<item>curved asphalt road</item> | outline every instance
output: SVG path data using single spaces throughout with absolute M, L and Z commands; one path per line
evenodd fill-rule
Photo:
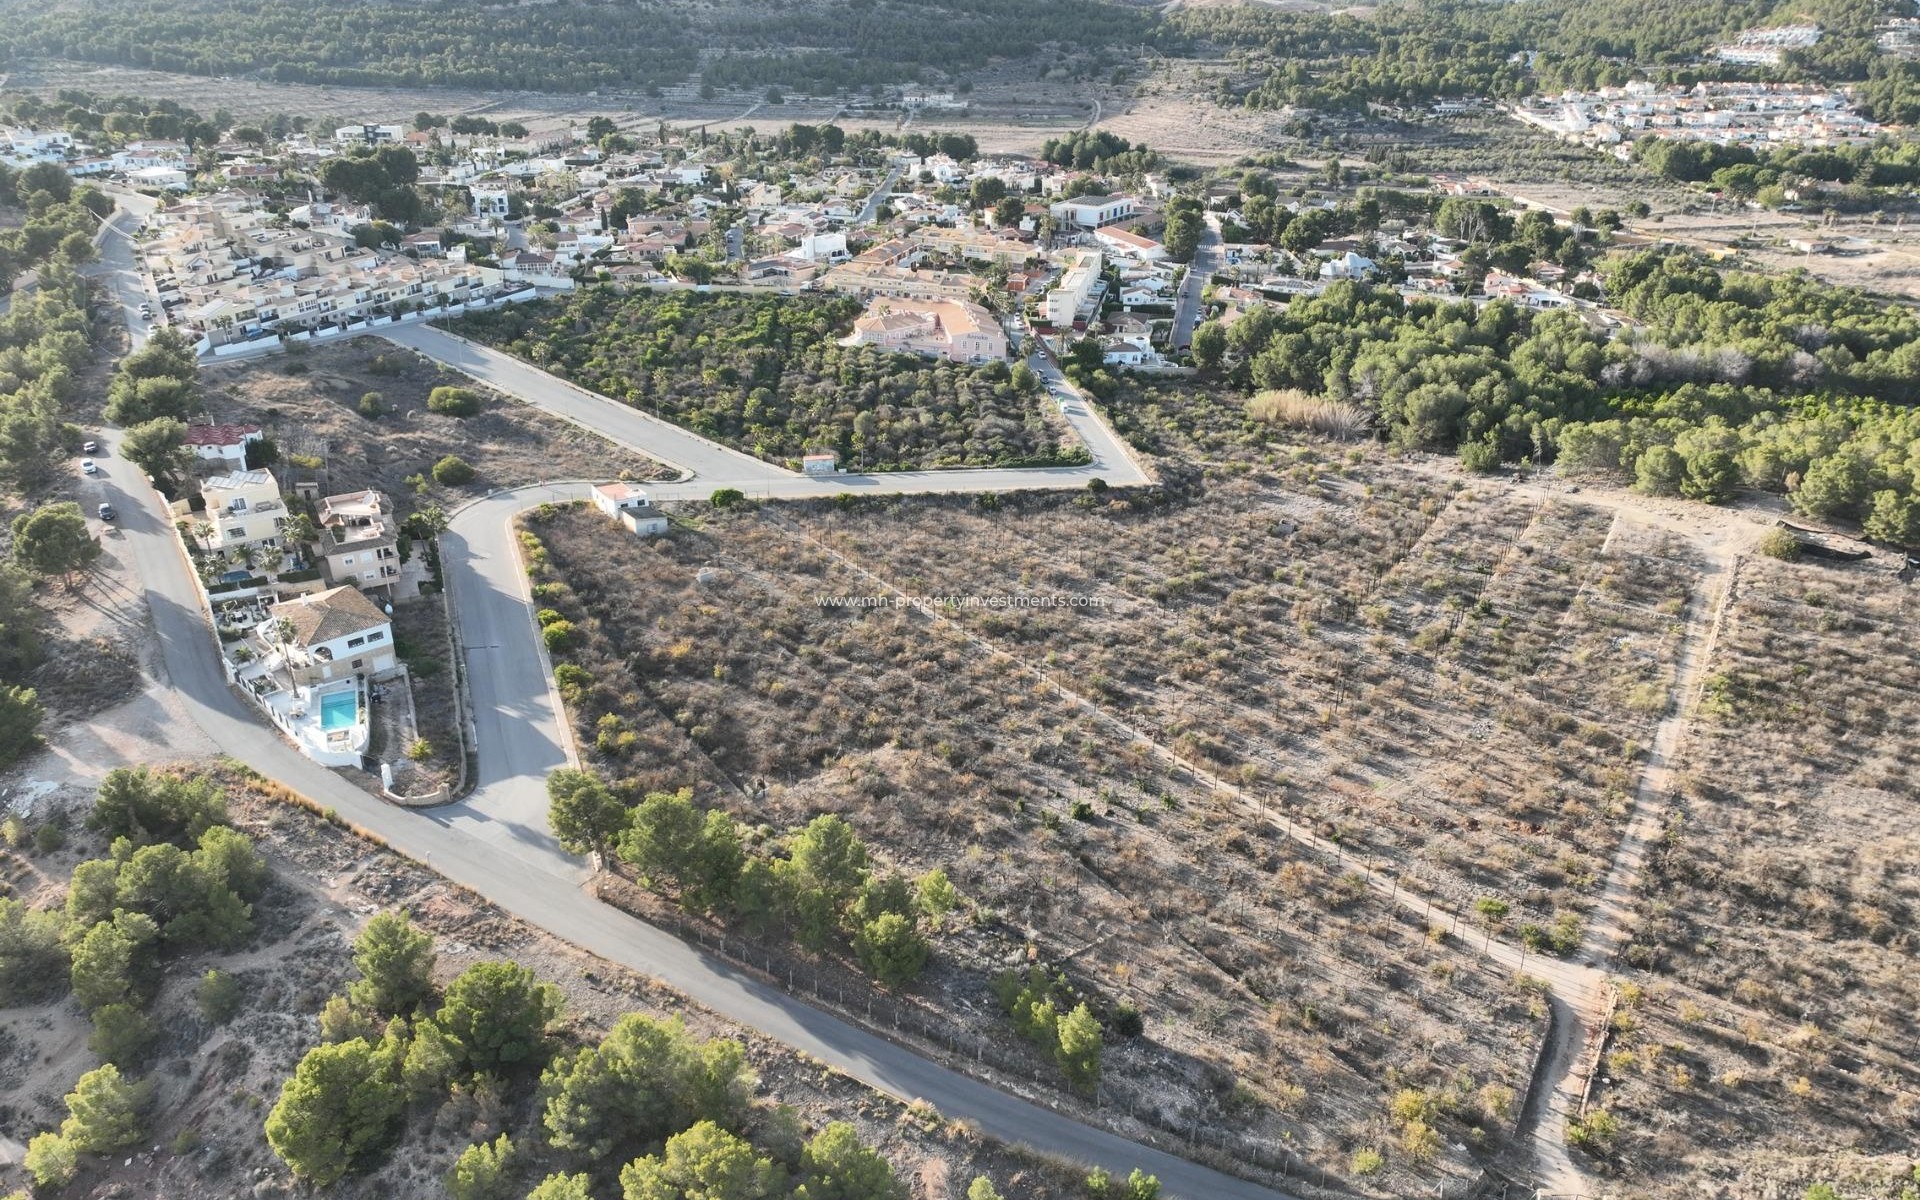
M 493 497 L 463 510 L 448 538 L 445 555 L 469 650 L 481 755 L 480 786 L 466 803 L 424 812 L 393 807 L 300 756 L 227 687 L 186 559 L 160 498 L 130 471 L 114 471 L 99 486 L 123 516 L 109 536 L 123 538 L 145 590 L 170 683 L 197 724 L 229 754 L 323 805 L 499 907 L 597 955 L 663 981 L 706 1007 L 817 1058 L 892 1096 L 925 1099 L 948 1117 L 968 1120 L 989 1136 L 1122 1173 L 1138 1166 L 1159 1177 L 1170 1194 L 1193 1200 L 1269 1200 L 1281 1194 L 1084 1125 L 946 1068 L 793 998 L 657 929 L 591 898 L 580 887 L 582 868 L 555 848 L 544 823 L 544 774 L 566 758 L 507 528 L 512 512 L 550 496 L 542 488 Z M 1094 467 L 1046 472 L 966 472 L 827 482 L 774 473 L 767 480 L 768 495 L 828 494 L 843 487 L 895 491 L 1084 486 Z M 143 289 L 118 221 L 104 244 L 100 275 L 123 307 L 136 306 Z M 665 498 L 753 482 L 737 476 L 655 489 Z M 1098 464 L 1112 482 L 1132 482 L 1133 460 L 1122 451 Z M 396 331 L 395 341 L 450 350 L 424 329 Z M 587 424 L 633 410 L 600 399 Z M 489 351 L 477 375 L 496 383 L 505 373 Z M 672 461 L 688 448 L 665 439 L 655 453 Z M 624 432 L 653 440 L 657 424 Z M 101 440 L 112 455 L 119 431 L 106 431 Z M 975 475 L 973 486 L 946 483 L 953 475 Z M 508 388 L 545 407 L 546 399 Z

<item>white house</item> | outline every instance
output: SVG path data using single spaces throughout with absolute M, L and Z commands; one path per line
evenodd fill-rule
M 474 188 L 471 193 L 472 199 L 472 209 L 475 216 L 485 218 L 506 219 L 510 211 L 509 191 L 505 189 L 496 189 Z
M 594 485 L 591 498 L 595 506 L 638 536 L 645 537 L 665 534 L 670 526 L 668 520 L 651 502 L 646 491 L 623 482 Z
M 1134 199 L 1129 196 L 1077 197 L 1056 202 L 1049 207 L 1050 214 L 1060 225 L 1092 230 L 1131 217 L 1138 211 Z
M 1056 286 L 1046 294 L 1043 304 L 1044 317 L 1047 323 L 1058 328 L 1065 328 L 1072 325 L 1081 309 L 1089 300 L 1095 284 L 1099 282 L 1102 263 L 1101 254 L 1089 251 L 1081 251 L 1076 254 L 1073 262 L 1064 273 Z
M 1377 265 L 1370 259 L 1350 250 L 1321 265 L 1319 273 L 1325 279 L 1369 279 L 1378 274 Z
M 845 233 L 840 232 L 812 234 L 801 238 L 794 254 L 807 261 L 835 263 L 845 261 L 849 256 Z
M 1103 342 L 1103 362 L 1108 365 L 1135 366 L 1158 360 L 1148 338 L 1135 336 L 1108 339 Z
M 397 532 L 392 521 L 392 506 L 384 494 L 373 488 L 357 492 L 327 496 L 319 504 L 320 550 L 325 578 L 332 585 L 352 585 L 362 588 L 391 586 L 401 573 Z
M 310 684 L 357 675 L 375 677 L 394 671 L 396 662 L 389 616 L 354 586 L 340 586 L 273 604 L 268 613 L 269 621 L 261 630 L 263 638 L 282 651 L 285 662 L 297 683 Z
M 1129 230 L 1114 228 L 1099 228 L 1094 233 L 1095 240 L 1111 249 L 1116 255 L 1145 262 L 1158 262 L 1166 257 L 1166 250 L 1161 243 Z
M 232 424 L 210 425 L 188 425 L 184 441 L 188 449 L 201 461 L 226 465 L 230 470 L 243 471 L 246 465 L 246 447 L 251 443 L 259 441 L 263 438 L 261 427 L 249 424 Z
M 149 166 L 129 172 L 129 182 L 136 188 L 152 188 L 183 191 L 190 187 L 190 177 L 185 170 L 170 166 Z

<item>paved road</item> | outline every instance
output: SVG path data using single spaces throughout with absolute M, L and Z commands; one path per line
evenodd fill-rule
M 1222 244 L 1217 217 L 1210 213 L 1206 217 L 1206 226 L 1178 295 L 1170 344 L 1175 350 L 1188 348 L 1202 308 L 1202 294 L 1208 280 L 1221 266 Z
M 890 194 L 903 169 L 903 165 L 895 164 L 890 169 L 888 173 L 869 195 L 855 219 L 855 225 L 870 225 L 876 220 L 879 208 Z
M 185 556 L 159 497 L 127 472 L 117 472 L 99 485 L 124 516 L 118 529 L 144 588 L 169 682 L 193 720 L 227 753 L 307 796 L 503 909 L 602 957 L 660 980 L 694 1001 L 900 1098 L 923 1098 L 949 1117 L 970 1120 L 988 1135 L 1123 1173 L 1138 1165 L 1161 1178 L 1169 1193 L 1195 1200 L 1272 1200 L 1278 1193 L 1103 1132 L 945 1068 L 783 993 L 667 934 L 590 898 L 579 886 L 580 870 L 547 842 L 543 814 L 523 809 L 534 782 L 559 761 L 558 722 L 538 659 L 521 579 L 504 550 L 508 517 L 516 507 L 543 499 L 537 492 L 491 498 L 463 511 L 449 536 L 448 559 L 468 644 L 481 656 L 473 671 L 481 729 L 482 785 L 468 802 L 434 811 L 403 810 L 386 804 L 295 752 L 227 687 Z M 127 293 L 119 272 L 132 260 L 118 226 L 101 271 L 123 303 Z M 702 462 L 730 462 L 717 448 L 684 447 Z M 118 430 L 101 435 L 108 454 L 117 457 Z M 632 411 L 603 400 L 593 416 Z M 497 380 L 492 359 L 480 364 L 489 383 Z M 922 490 L 907 478 L 886 490 Z M 657 423 L 624 429 L 657 434 Z

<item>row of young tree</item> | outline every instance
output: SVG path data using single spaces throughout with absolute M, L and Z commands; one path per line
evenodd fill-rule
M 148 1011 L 171 961 L 194 951 L 235 949 L 252 935 L 252 905 L 268 884 L 269 870 L 248 839 L 228 824 L 225 795 L 210 777 L 119 767 L 104 778 L 85 824 L 112 840 L 108 856 L 76 865 L 62 909 L 34 910 L 13 899 L 0 899 L 0 1003 L 44 1002 L 68 990 L 93 1021 L 88 1047 L 107 1064 L 83 1077 L 68 1101 L 69 1117 L 58 1130 L 38 1134 L 29 1144 L 25 1165 L 38 1185 L 55 1189 L 70 1181 L 85 1156 L 118 1150 L 142 1138 L 148 1086 L 136 1077 L 161 1033 Z M 216 1023 L 230 1015 L 237 1000 L 236 984 L 221 972 L 213 971 L 202 977 L 197 997 L 203 1016 Z
M 479 961 L 439 987 L 435 941 L 400 911 L 373 916 L 353 944 L 358 978 L 320 1013 L 321 1042 L 303 1056 L 265 1121 L 266 1140 L 298 1177 L 321 1189 L 379 1164 L 401 1140 L 412 1117 L 429 1111 L 457 1088 L 536 1113 L 532 1127 L 475 1142 L 459 1154 L 446 1178 L 452 1200 L 588 1200 L 614 1186 L 625 1200 L 771 1200 L 775 1197 L 895 1200 L 900 1188 L 890 1165 L 845 1122 L 830 1123 L 811 1135 L 795 1109 L 755 1099 L 760 1083 L 737 1039 L 695 1037 L 681 1021 L 628 1013 L 597 1042 L 582 1044 L 566 1031 L 563 994 L 523 965 L 506 961 Z
M 5 313 L 0 313 L 0 484 L 17 493 L 33 492 L 49 483 L 68 455 L 80 447 L 80 430 L 63 420 L 67 408 L 79 397 L 80 375 L 92 355 L 87 282 L 66 264 L 46 264 L 41 267 L 38 287 L 12 296 Z
M 580 384 L 769 460 L 796 462 L 807 453 L 830 452 L 873 471 L 932 467 L 1059 465 L 1085 461 L 1085 450 L 1046 417 L 1031 379 L 998 362 L 975 366 L 838 344 L 862 306 L 845 297 L 622 292 L 609 288 L 585 288 L 559 299 L 463 317 L 457 327 Z
M 1610 300 L 1642 324 L 1632 335 L 1609 339 L 1567 310 L 1531 314 L 1510 304 L 1406 300 L 1392 292 L 1346 281 L 1280 310 L 1256 308 L 1227 329 L 1203 325 L 1193 340 L 1196 363 L 1249 390 L 1291 389 L 1364 408 L 1390 443 L 1406 447 L 1462 445 L 1476 467 L 1517 461 L 1626 472 L 1648 490 L 1721 500 L 1740 485 L 1787 492 L 1803 513 L 1867 521 L 1870 535 L 1895 544 L 1920 545 L 1920 338 L 1920 320 L 1911 311 L 1805 277 L 1723 273 L 1686 253 L 1652 250 L 1609 258 L 1601 267 Z
M 688 791 L 649 794 L 631 807 L 591 771 L 564 768 L 549 776 L 550 823 L 563 847 L 577 853 L 595 852 L 625 865 L 641 885 L 675 899 L 687 911 L 721 917 L 751 935 L 781 934 L 814 951 L 849 950 L 865 971 L 886 987 L 903 987 L 918 977 L 930 956 L 930 936 L 961 901 L 944 872 L 935 869 L 916 879 L 873 868 L 869 849 L 845 820 L 829 813 L 779 839 L 759 844 L 746 837 L 730 815 L 719 809 L 701 810 Z
M 16 271 L 36 267 L 37 285 L 12 295 L 0 317 L 0 486 L 23 496 L 45 488 L 84 441 L 80 429 L 64 419 L 68 406 L 79 398 L 80 378 L 92 355 L 88 284 L 73 266 L 93 256 L 91 237 L 101 199 L 92 189 L 76 189 L 58 166 L 37 165 L 18 172 L 0 165 L 0 207 L 24 208 L 23 224 L 0 233 L 0 290 L 12 285 Z M 0 563 L 0 765 L 9 764 L 36 745 L 44 708 L 26 676 L 44 660 L 39 630 L 45 615 L 33 597 L 40 582 L 66 579 L 95 561 L 102 551 L 77 503 L 56 501 L 17 515 L 11 525 L 12 538 L 6 561 Z

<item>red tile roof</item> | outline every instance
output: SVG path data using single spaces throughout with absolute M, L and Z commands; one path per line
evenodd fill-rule
M 243 444 L 249 437 L 262 433 L 261 427 L 250 424 L 222 424 L 218 425 L 192 425 L 188 427 L 184 440 L 186 444 L 196 446 L 230 446 Z

